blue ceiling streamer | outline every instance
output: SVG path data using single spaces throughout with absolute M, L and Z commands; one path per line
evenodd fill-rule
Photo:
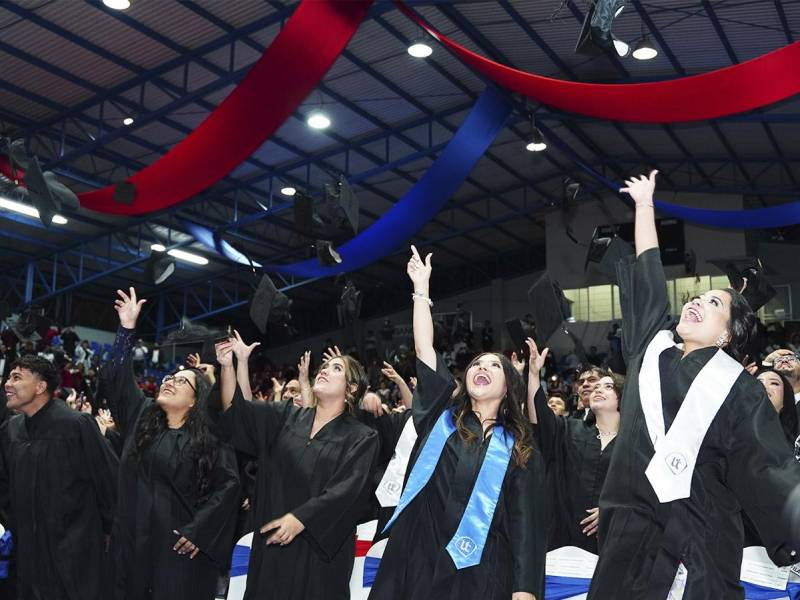
M 362 268 L 387 256 L 404 245 L 447 204 L 493 141 L 512 111 L 512 105 L 502 91 L 490 86 L 481 94 L 473 108 L 453 137 L 421 179 L 391 208 L 369 227 L 337 249 L 342 258 L 342 263 L 331 267 L 323 266 L 315 259 L 287 265 L 264 264 L 264 270 L 305 277 L 326 277 Z
M 726 210 L 704 209 L 677 205 L 655 200 L 655 207 L 661 213 L 692 223 L 711 227 L 742 230 L 784 227 L 800 223 L 800 201 L 794 201 L 776 206 L 755 209 L 739 210 Z M 583 161 L 576 152 L 541 122 L 536 123 L 549 142 L 558 148 L 574 162 L 595 179 L 613 191 L 618 193 L 622 186 L 604 176 Z
M 237 250 L 212 230 L 198 224 L 183 220 L 181 220 L 183 227 L 200 243 L 209 249 L 230 260 L 241 264 L 258 268 L 260 264 L 254 261 L 251 263 L 247 256 Z

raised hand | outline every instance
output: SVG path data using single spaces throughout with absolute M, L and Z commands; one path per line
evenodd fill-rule
M 254 395 L 253 400 L 261 402 L 265 402 L 269 401 L 269 397 L 260 390 L 257 390 Z
M 143 305 L 146 301 L 146 299 L 137 300 L 136 292 L 134 287 L 130 287 L 128 295 L 121 290 L 117 290 L 118 298 L 115 302 L 115 309 L 118 314 L 121 326 L 127 329 L 135 329 L 137 321 Z
M 187 365 L 191 367 L 196 367 L 201 364 L 201 359 L 199 353 L 196 353 L 187 355 L 186 360 Z
M 431 261 L 432 253 L 427 254 L 424 261 L 422 259 L 415 246 L 411 245 L 412 255 L 407 266 L 407 273 L 413 284 L 415 292 L 428 295 L 429 282 L 432 270 Z
M 388 379 L 395 382 L 399 379 L 402 379 L 400 375 L 396 371 L 392 365 L 386 361 L 384 361 L 382 366 L 381 373 Z
M 307 350 L 303 354 L 300 358 L 298 365 L 298 380 L 301 386 L 310 385 L 309 373 L 310 367 L 310 362 L 311 352 Z
M 233 365 L 233 343 L 231 339 L 216 343 L 215 345 L 216 361 L 223 367 L 229 367 Z
M 634 177 L 629 180 L 625 180 L 626 187 L 620 189 L 619 191 L 628 193 L 634 201 L 637 207 L 642 206 L 653 206 L 653 198 L 658 170 L 652 170 L 649 176 L 642 175 L 638 177 Z
M 328 348 L 323 352 L 322 356 L 324 362 L 327 362 L 334 358 L 343 356 L 337 345 L 332 348 Z
M 216 383 L 216 379 L 215 368 L 213 365 L 206 363 L 199 363 L 195 365 L 195 368 L 202 372 L 210 382 L 212 386 Z
M 519 358 L 516 352 L 512 352 L 511 358 L 510 360 L 514 368 L 521 376 L 524 374 L 525 364 L 524 360 Z
M 538 348 L 535 342 L 532 338 L 527 338 L 526 341 L 530 351 L 530 356 L 529 363 L 530 373 L 534 373 L 538 374 L 540 370 L 544 367 L 547 356 L 549 352 L 549 348 L 544 349 L 540 355 Z
M 238 361 L 246 361 L 254 349 L 260 345 L 260 342 L 255 342 L 249 345 L 244 343 L 238 331 L 234 329 L 234 338 L 232 338 L 232 349 Z

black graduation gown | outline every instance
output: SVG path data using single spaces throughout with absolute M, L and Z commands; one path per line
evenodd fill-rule
M 602 451 L 597 426 L 582 420 L 556 416 L 548 406 L 544 391 L 540 388 L 536 393 L 534 401 L 537 414 L 538 428 L 542 452 L 547 467 L 549 488 L 548 506 L 550 514 L 548 550 L 570 545 L 577 546 L 595 554 L 598 552 L 597 535 L 587 536 L 582 532 L 583 526 L 579 523 L 588 516 L 587 509 L 599 507 L 599 498 L 616 441 L 612 439 Z
M 234 452 L 228 445 L 220 443 L 216 461 L 209 475 L 210 490 L 206 499 L 197 506 L 195 500 L 196 473 L 189 446 L 189 435 L 184 428 L 167 430 L 157 435 L 143 454 L 139 468 L 132 464 L 131 457 L 138 421 L 153 401 L 146 399 L 136 384 L 133 370 L 131 350 L 136 331 L 119 328 L 111 359 L 103 369 L 104 384 L 111 413 L 124 440 L 120 469 L 118 517 L 114 527 L 115 600 L 212 600 L 215 596 L 217 577 L 226 565 L 233 546 L 233 533 L 239 501 L 239 481 Z M 200 548 L 200 553 L 192 560 L 188 554 L 180 555 L 172 549 L 180 536 L 184 536 Z
M 535 451 L 524 468 L 516 467 L 512 459 L 509 463 L 480 565 L 457 570 L 446 548 L 456 531 L 475 483 L 491 437 L 480 443 L 466 444 L 457 433 L 450 436 L 430 480 L 393 525 L 369 600 L 429 600 L 477 598 L 484 600 L 509 600 L 514 591 L 535 593 L 537 600 L 543 599 L 546 534 L 544 519 L 544 463 L 540 452 Z M 415 427 L 419 435 L 409 466 L 407 477 L 421 448 L 440 415 L 450 405 L 454 382 L 441 357 L 437 355 L 437 371 L 417 360 L 418 387 L 412 410 Z M 483 434 L 480 421 L 472 414 L 464 420 L 481 440 Z
M 372 488 L 372 473 L 379 449 L 378 435 L 346 412 L 330 421 L 310 439 L 316 408 L 297 408 L 290 402 L 254 402 L 245 400 L 238 387 L 231 407 L 223 416 L 222 425 L 230 434 L 235 448 L 259 459 L 254 520 L 255 529 L 248 571 L 245 600 L 336 600 L 349 598 L 349 582 L 354 561 L 356 525 L 367 504 Z M 306 527 L 288 546 L 265 545 L 273 530 L 264 535 L 258 531 L 261 526 L 290 512 Z
M 360 421 L 374 429 L 378 434 L 380 442 L 380 450 L 372 481 L 370 501 L 370 513 L 362 517 L 362 522 L 374 519 L 378 521 L 373 542 L 388 537 L 388 533 L 382 536 L 381 531 L 391 518 L 395 507 L 391 506 L 382 507 L 375 493 L 393 456 L 407 421 L 412 417 L 412 410 L 407 410 L 401 413 L 389 412 L 377 417 L 366 411 L 359 410 L 357 416 Z
M 658 331 L 668 327 L 668 302 L 665 278 L 657 249 L 652 249 L 626 264 L 618 265 L 624 328 L 624 343 L 628 361 L 628 376 L 623 396 L 620 431 L 600 500 L 601 516 L 599 533 L 600 557 L 588 598 L 595 600 L 617 599 L 665 599 L 681 560 L 689 571 L 683 600 L 740 599 L 744 597 L 739 581 L 743 542 L 742 509 L 752 518 L 773 560 L 781 565 L 793 562 L 788 523 L 783 521 L 782 510 L 788 495 L 800 481 L 800 468 L 786 446 L 780 424 L 761 384 L 743 370 L 707 431 L 700 449 L 691 483 L 691 497 L 661 504 L 644 473 L 654 452 L 639 398 L 638 377 L 645 350 Z M 675 347 L 660 354 L 659 364 L 665 428 L 671 424 L 693 380 L 715 353 L 716 347 L 694 351 L 681 360 L 681 351 Z
M 20 598 L 27 600 L 99 600 L 104 597 L 103 583 L 106 569 L 106 537 L 111 533 L 116 495 L 117 460 L 92 417 L 72 410 L 62 400 L 51 400 L 30 418 L 20 414 L 9 417 L 0 430 L 0 497 L 11 518 L 10 525 L 17 551 L 17 584 Z

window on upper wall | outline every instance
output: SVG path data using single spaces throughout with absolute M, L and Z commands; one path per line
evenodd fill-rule
M 608 284 L 564 290 L 565 297 L 571 301 L 572 316 L 578 321 L 590 322 L 616 320 L 622 317 L 619 299 L 619 290 L 617 286 Z M 701 294 L 711 289 L 724 289 L 730 286 L 726 276 L 711 276 L 705 275 L 697 277 L 683 277 L 667 281 L 667 291 L 672 314 L 679 314 L 684 302 L 693 296 Z M 790 285 L 776 285 L 777 296 L 757 312 L 759 317 L 764 322 L 792 319 L 792 299 Z

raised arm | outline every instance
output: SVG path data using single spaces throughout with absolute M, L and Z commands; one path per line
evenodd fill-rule
M 416 357 L 431 369 L 436 371 L 436 355 L 433 344 L 434 338 L 434 331 L 431 310 L 432 305 L 429 294 L 429 283 L 432 270 L 431 263 L 432 254 L 428 253 L 423 262 L 415 246 L 411 245 L 412 255 L 407 266 L 407 272 L 413 284 L 414 289 L 413 298 L 414 302 L 413 315 L 413 329 Z
M 402 403 L 405 408 L 409 410 L 412 406 L 413 400 L 413 394 L 405 380 L 396 371 L 390 363 L 384 361 L 383 366 L 381 370 L 382 374 L 397 385 Z
M 233 365 L 233 357 L 232 342 L 229 338 L 228 340 L 215 344 L 216 361 L 220 364 L 220 393 L 223 412 L 228 410 L 231 405 L 236 389 L 236 374 Z
M 246 399 L 251 400 L 253 396 L 250 383 L 250 378 L 248 361 L 253 350 L 260 345 L 260 342 L 255 342 L 249 345 L 244 343 L 238 331 L 234 330 L 234 338 L 231 338 L 233 352 L 237 359 L 236 372 L 236 378 L 243 395 Z
M 101 376 L 110 410 L 123 436 L 128 435 L 144 403 L 144 397 L 136 382 L 132 362 L 132 350 L 136 336 L 136 323 L 146 299 L 138 299 L 134 288 L 130 286 L 128 294 L 121 290 L 117 290 L 118 297 L 114 305 L 119 317 L 119 326 L 110 357 L 102 369 Z
M 635 244 L 637 257 L 647 250 L 659 247 L 655 222 L 655 214 L 653 197 L 655 188 L 655 182 L 658 171 L 652 170 L 649 177 L 639 176 L 625 181 L 626 186 L 619 191 L 628 193 L 635 202 Z
M 550 348 L 545 348 L 541 354 L 538 352 L 538 348 L 534 340 L 529 337 L 525 340 L 529 348 L 529 368 L 527 388 L 527 404 L 529 419 L 532 424 L 538 424 L 537 407 L 536 408 L 535 398 L 541 387 L 540 372 L 544 365 Z
M 312 407 L 314 403 L 313 391 L 311 386 L 309 373 L 310 367 L 311 352 L 307 350 L 302 355 L 298 364 L 298 380 L 300 384 L 302 402 L 304 407 Z

